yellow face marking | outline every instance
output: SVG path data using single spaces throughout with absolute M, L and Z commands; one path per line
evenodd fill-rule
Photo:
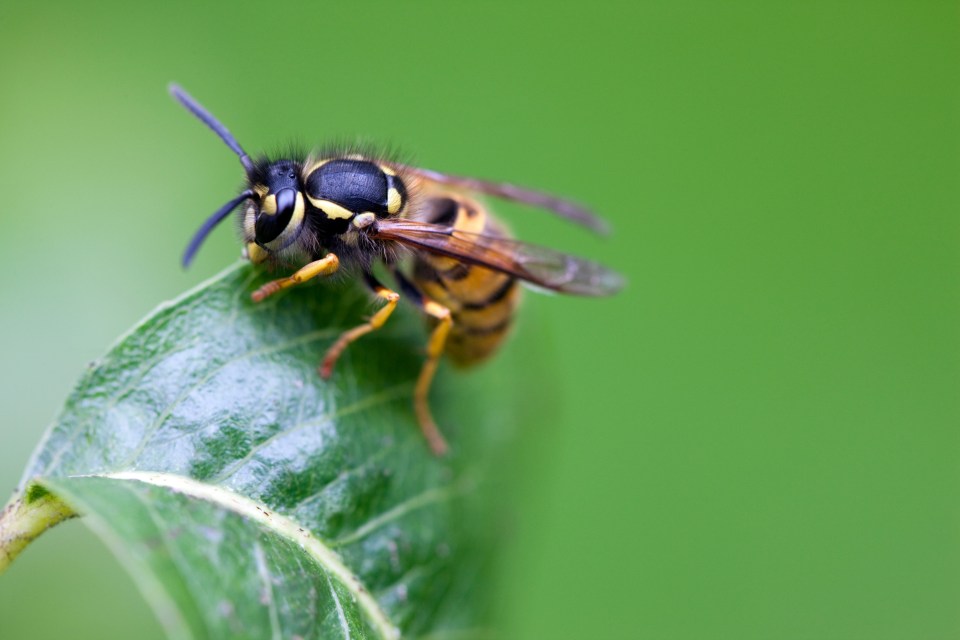
M 255 232 L 256 206 L 251 203 L 245 209 L 243 223 L 244 238 L 249 241 L 252 241 L 255 237 Z
M 353 217 L 354 213 L 343 207 L 331 201 L 313 198 L 308 195 L 308 198 L 313 206 L 325 213 L 328 218 L 333 219 L 349 219 Z
M 245 256 L 252 264 L 260 264 L 268 257 L 268 253 L 262 249 L 259 245 L 251 242 L 246 245 Z
M 253 191 L 258 194 L 261 199 L 269 192 L 269 188 L 265 185 L 257 184 L 252 187 Z
M 260 210 L 262 214 L 275 215 L 277 211 L 276 194 L 270 194 L 262 199 Z
M 295 206 L 289 222 L 283 231 L 277 238 L 266 244 L 267 248 L 272 251 L 279 251 L 287 247 L 296 237 L 303 222 L 305 211 L 305 205 L 302 193 L 298 191 L 296 194 Z
M 398 190 L 394 188 L 390 188 L 388 191 L 387 200 L 387 209 L 390 214 L 394 214 L 398 212 L 403 204 L 401 195 Z
M 391 168 L 385 165 L 377 164 L 378 168 L 384 173 L 389 176 L 397 176 L 396 172 Z

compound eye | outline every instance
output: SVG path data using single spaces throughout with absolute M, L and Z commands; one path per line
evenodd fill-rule
M 295 210 L 297 201 L 297 190 L 287 188 L 279 191 L 275 197 L 276 207 L 273 213 L 268 211 L 269 207 L 262 208 L 260 213 L 256 220 L 255 227 L 256 240 L 261 245 L 269 243 L 279 237 L 288 226 Z

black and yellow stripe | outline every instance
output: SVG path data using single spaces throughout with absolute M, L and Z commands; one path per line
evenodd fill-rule
M 380 217 L 396 215 L 402 212 L 408 201 L 406 186 L 395 170 L 385 164 L 379 164 L 358 155 L 351 155 L 346 157 L 317 159 L 309 158 L 304 165 L 301 177 L 306 197 L 313 207 L 330 220 L 347 220 L 366 211 Z
M 454 363 L 465 367 L 483 360 L 495 352 L 509 332 L 520 297 L 520 287 L 514 277 L 492 270 L 467 264 L 455 259 L 423 253 L 417 256 L 412 276 L 416 284 L 429 298 L 450 309 L 454 323 L 447 338 L 446 353 Z M 458 196 L 445 196 L 432 199 L 426 208 L 427 221 L 451 226 L 460 231 L 490 235 L 506 235 L 501 227 L 474 201 Z

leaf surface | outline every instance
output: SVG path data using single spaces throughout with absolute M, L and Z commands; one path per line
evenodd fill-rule
M 253 305 L 248 294 L 265 279 L 243 264 L 155 311 L 86 371 L 25 472 L 21 488 L 29 498 L 41 486 L 83 515 L 126 564 L 171 637 L 382 638 L 436 631 L 446 618 L 460 626 L 475 624 L 472 590 L 483 560 L 471 522 L 478 522 L 469 500 L 482 474 L 453 430 L 444 424 L 455 453 L 441 460 L 430 455 L 410 408 L 413 383 L 422 361 L 423 330 L 413 313 L 396 313 L 384 330 L 363 338 L 346 350 L 331 381 L 323 382 L 315 371 L 321 355 L 338 334 L 370 312 L 369 297 L 354 287 L 332 284 L 306 286 Z

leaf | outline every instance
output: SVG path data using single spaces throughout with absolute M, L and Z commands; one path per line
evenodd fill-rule
M 477 624 L 482 605 L 474 590 L 486 562 L 472 497 L 483 470 L 467 463 L 475 459 L 452 425 L 444 424 L 454 452 L 441 460 L 430 454 L 412 413 L 411 398 L 425 336 L 414 313 L 397 313 L 384 329 L 349 346 L 329 384 L 315 374 L 319 359 L 332 340 L 370 311 L 369 297 L 355 287 L 307 286 L 253 305 L 248 295 L 265 277 L 240 264 L 156 312 L 125 336 L 83 376 L 25 472 L 19 496 L 0 520 L 0 547 L 12 554 L 36 534 L 72 512 L 79 512 L 125 563 L 171 637 L 386 638 Z

